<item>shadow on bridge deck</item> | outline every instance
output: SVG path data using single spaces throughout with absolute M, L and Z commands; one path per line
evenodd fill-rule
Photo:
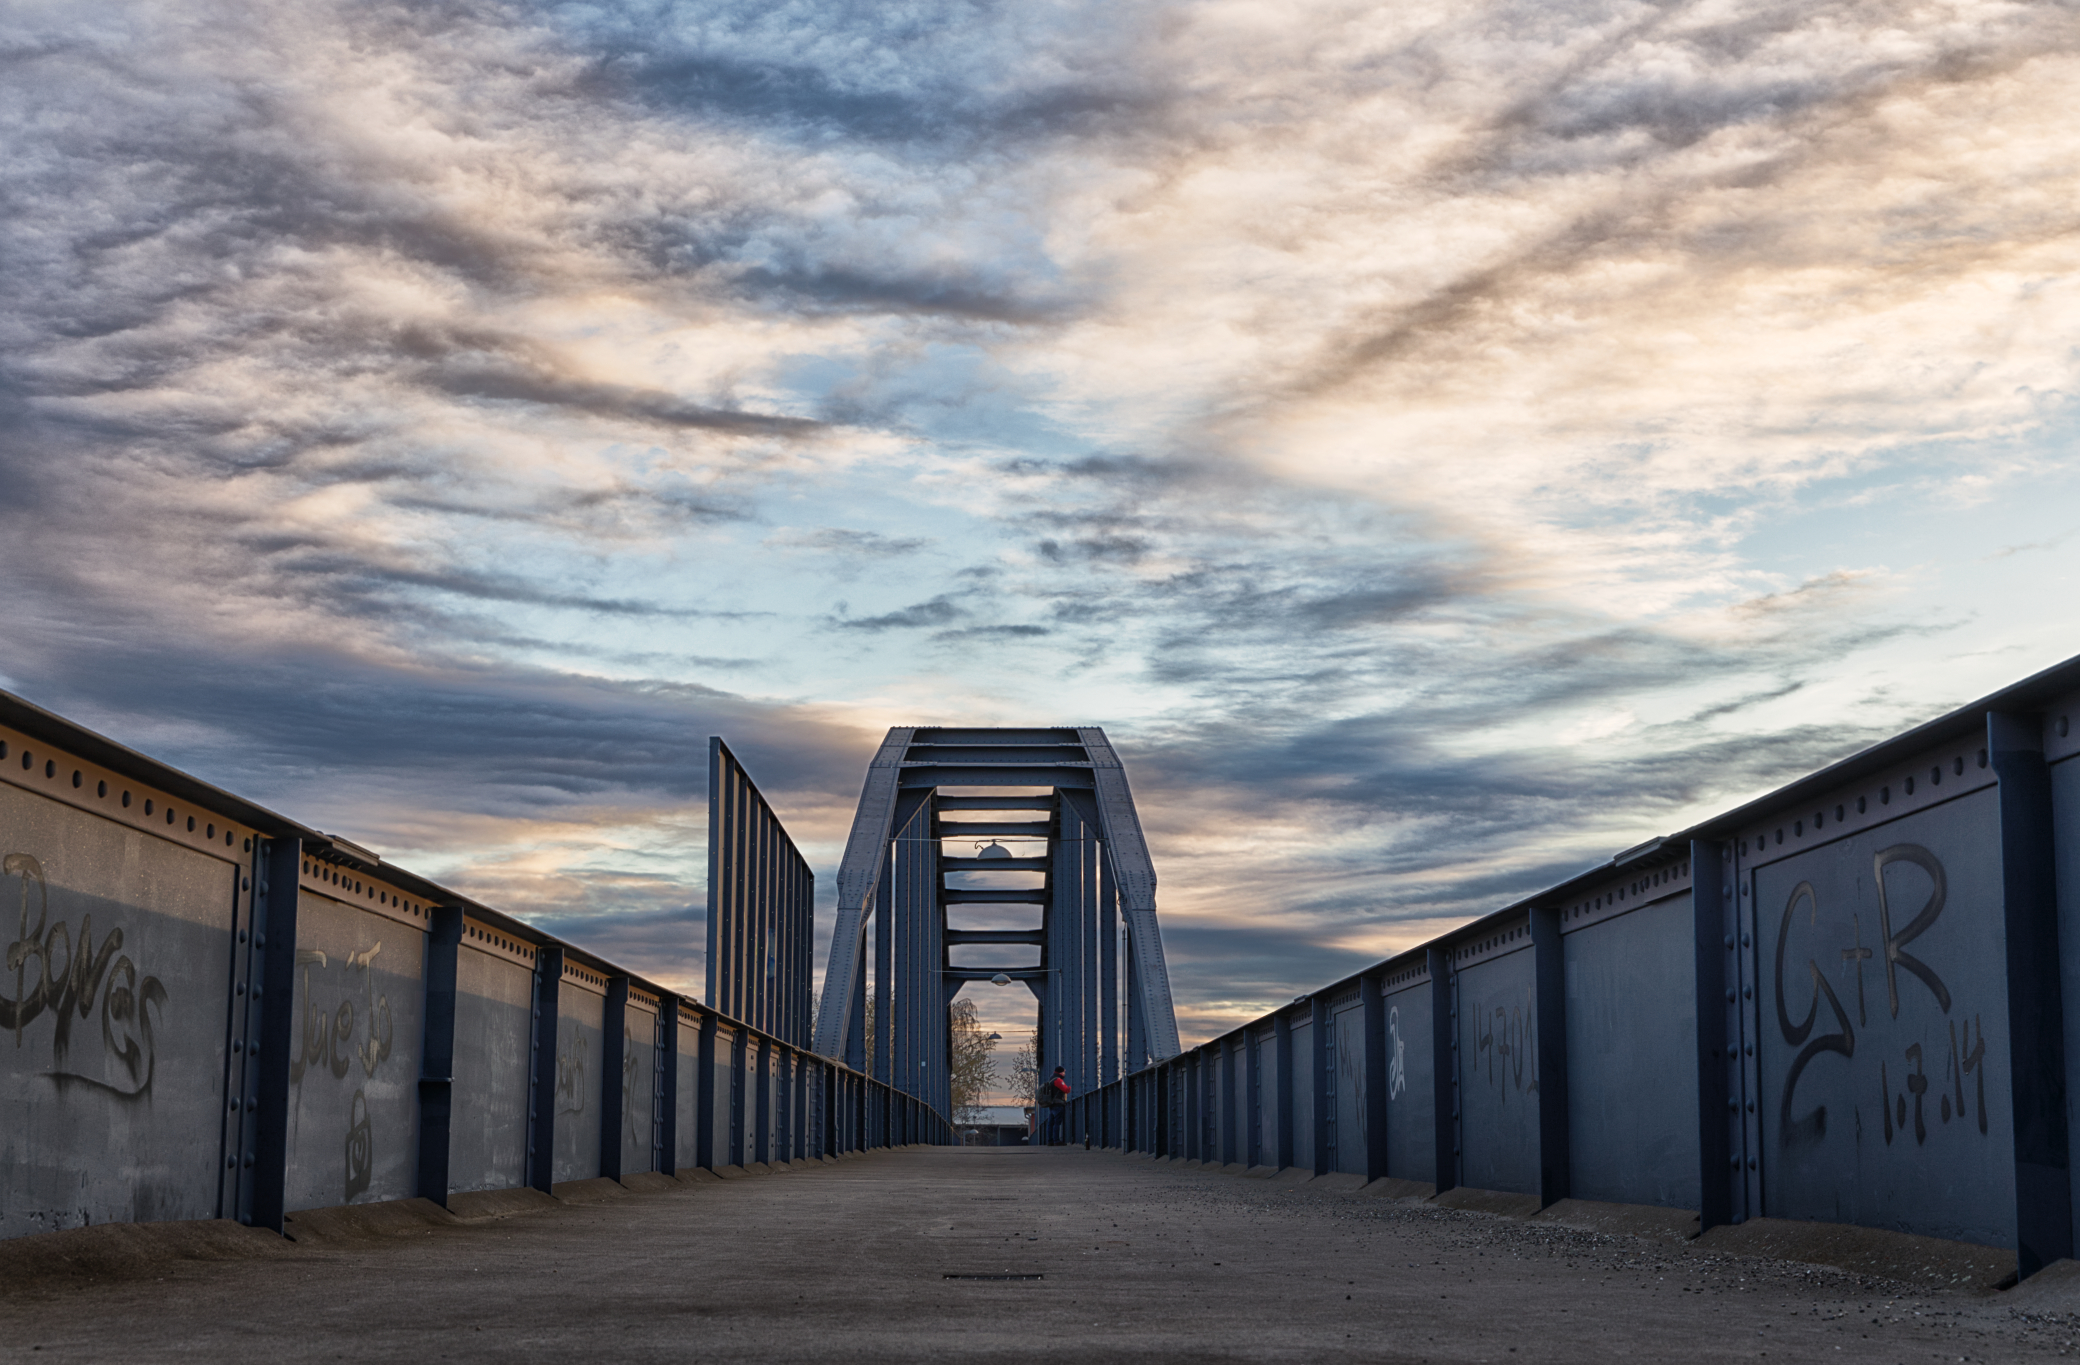
M 1810 1265 L 1728 1256 L 1691 1245 L 1223 1175 L 1081 1149 L 911 1148 L 752 1179 L 572 1193 L 589 1199 L 468 1223 L 401 1215 L 330 1223 L 330 1233 L 295 1245 L 223 1224 L 91 1229 L 0 1243 L 0 1338 L 12 1358 L 33 1359 L 561 1360 L 585 1353 L 612 1360 L 1177 1360 L 1599 1361 L 1619 1353 L 1645 1359 L 2051 1359 L 2073 1329 L 2032 1321 L 1987 1294 L 1935 1293 Z

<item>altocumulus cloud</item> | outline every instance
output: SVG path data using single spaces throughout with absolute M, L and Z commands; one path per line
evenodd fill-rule
M 2028 596 L 2080 562 L 2070 524 L 2080 173 L 2066 96 L 2080 78 L 2080 23 L 2063 7 L 1475 2 L 1448 8 L 1319 3 L 351 5 L 15 5 L 0 31 L 6 273 L 0 273 L 0 670 L 27 694 L 687 984 L 698 984 L 706 735 L 729 734 L 828 878 L 877 732 L 894 721 L 1102 721 L 1125 747 L 1160 859 L 1188 1032 L 1200 1031 L 2070 650 Z

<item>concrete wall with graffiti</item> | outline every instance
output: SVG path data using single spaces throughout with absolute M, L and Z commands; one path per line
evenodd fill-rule
M 890 1141 L 889 1105 L 926 1141 L 951 1136 L 945 1121 L 902 1096 L 868 1104 L 886 1086 L 728 1021 L 622 969 L 406 872 L 343 840 L 300 826 L 0 693 L 0 1139 L 0 1238 L 105 1222 L 232 1217 L 272 1226 L 299 1209 L 496 1189 L 735 1162 L 815 1159 Z M 610 1053 L 618 1100 L 603 1102 Z
M 1704 1226 L 1765 1216 L 1875 1227 L 2015 1249 L 2021 1274 L 2073 1252 L 2080 1205 L 2080 777 L 2080 661 L 2070 662 L 1695 827 L 1656 839 L 1076 1102 L 1077 1135 L 1192 1161 L 1301 1168 L 1516 1195 L 1538 1205 L 1569 1197 L 1695 1210 Z M 1289 1038 L 1290 1062 L 1264 1040 Z

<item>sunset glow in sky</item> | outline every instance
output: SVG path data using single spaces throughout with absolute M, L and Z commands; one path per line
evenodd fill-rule
M 1797 0 L 1083 3 L 17 3 L 0 20 L 0 685 L 673 984 L 703 982 L 706 737 L 724 734 L 816 864 L 825 936 L 837 860 L 871 751 L 890 723 L 1103 724 L 1125 759 L 1158 866 L 1165 937 L 1186 1041 L 2079 651 L 2080 14 L 2061 6 Z M 1031 997 L 981 988 L 986 1019 L 1010 1032 Z

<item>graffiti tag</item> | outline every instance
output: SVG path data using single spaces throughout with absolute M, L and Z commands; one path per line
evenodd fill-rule
M 1477 1053 L 1475 1075 L 1485 1068 L 1487 1081 L 1506 1096 L 1512 1090 L 1524 1095 L 1538 1092 L 1536 1069 L 1535 1004 L 1527 994 L 1527 1002 L 1519 1005 L 1498 1005 L 1489 1010 L 1476 1000 L 1471 1007 Z
M 557 1058 L 556 1100 L 558 1113 L 579 1114 L 585 1112 L 586 1072 L 582 1029 L 574 1026 L 569 1040 L 560 1042 Z
M 1407 1078 L 1404 1040 L 1399 1033 L 1398 1006 L 1389 1009 L 1388 1030 L 1390 1045 L 1387 1070 L 1388 1098 L 1393 1099 L 1405 1091 Z
M 53 1017 L 52 1068 L 47 1074 L 56 1082 L 84 1084 L 126 1098 L 148 1094 L 156 1070 L 150 1006 L 157 1005 L 163 1018 L 169 994 L 157 977 L 140 976 L 133 959 L 121 953 L 124 931 L 116 926 L 95 946 L 91 915 L 81 916 L 76 940 L 64 922 L 50 922 L 46 876 L 38 860 L 27 853 L 9 853 L 0 859 L 0 880 L 16 883 L 18 894 L 18 929 L 5 954 L 5 971 L 13 976 L 14 996 L 0 999 L 0 1030 L 11 1031 L 19 1051 L 29 1025 L 48 1011 Z M 98 1008 L 105 1056 L 116 1064 L 94 1076 L 71 1066 L 72 1023 L 92 1017 Z
M 1906 948 L 1936 923 L 1947 903 L 1947 877 L 1942 863 L 1928 848 L 1901 843 L 1877 851 L 1873 856 L 1880 936 L 1874 948 L 1862 944 L 1860 917 L 1852 915 L 1852 942 L 1838 951 L 1844 969 L 1853 967 L 1857 978 L 1855 1023 L 1820 968 L 1817 957 L 1808 957 L 1806 974 L 1812 991 L 1802 1017 L 1794 1022 L 1787 1004 L 1787 951 L 1800 906 L 1806 907 L 1808 929 L 1818 926 L 1819 896 L 1811 882 L 1800 881 L 1789 895 L 1781 919 L 1775 959 L 1776 1014 L 1782 1038 L 1797 1051 L 1786 1074 L 1780 1107 L 1780 1140 L 1787 1146 L 1815 1142 L 1826 1136 L 1827 1106 L 1816 1103 L 1811 1113 L 1794 1117 L 1795 1089 L 1810 1064 L 1826 1053 L 1853 1060 L 1858 1048 L 1858 1027 L 1870 1026 L 1864 988 L 1864 967 L 1876 957 L 1882 966 L 1889 1016 L 1899 1018 L 1902 973 L 1920 981 L 1945 1015 L 1954 1005 L 1948 986 L 1934 968 Z M 1942 1089 L 1933 1102 L 1939 1123 L 1968 1117 L 1966 1077 L 1974 1078 L 1973 1096 L 1979 1133 L 1988 1133 L 1984 1064 L 1987 1038 L 1977 1014 L 1960 1029 L 1950 1021 Z M 1891 1060 L 1878 1064 L 1883 1138 L 1888 1145 L 1911 1124 L 1916 1143 L 1927 1142 L 1931 1084 L 1924 1044 L 1916 1041 L 1902 1050 L 1901 1089 L 1893 1089 Z M 1905 924 L 1895 929 L 1895 909 L 1885 872 L 1895 865 L 1918 867 L 1930 880 L 1926 898 Z M 1816 1033 L 1823 1001 L 1833 1027 Z
M 374 1076 L 379 1065 L 391 1055 L 393 1039 L 391 1013 L 387 995 L 376 992 L 372 964 L 383 949 L 380 940 L 366 951 L 350 953 L 341 965 L 349 973 L 361 971 L 359 1010 L 354 985 L 346 986 L 333 1009 L 321 1009 L 311 979 L 311 970 L 330 966 L 328 955 L 321 950 L 299 949 L 295 961 L 302 971 L 304 1006 L 300 1022 L 302 1036 L 291 1062 L 290 1081 L 300 1087 L 306 1076 L 321 1077 L 326 1074 L 343 1081 L 359 1065 L 362 1082 Z M 343 1139 L 344 1201 L 349 1201 L 371 1188 L 375 1137 L 364 1085 L 357 1084 L 349 1100 L 347 1129 Z

